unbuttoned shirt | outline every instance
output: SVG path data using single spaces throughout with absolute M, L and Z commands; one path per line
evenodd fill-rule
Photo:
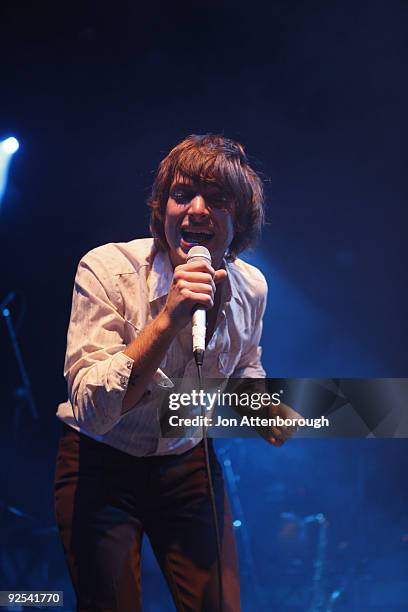
M 191 448 L 200 441 L 200 437 L 187 438 L 165 438 L 160 436 L 159 410 L 157 396 L 162 387 L 172 386 L 172 379 L 196 378 L 196 367 L 192 352 L 191 322 L 174 338 L 147 391 L 131 410 L 121 416 L 122 404 L 134 361 L 124 353 L 125 348 L 138 336 L 143 328 L 159 314 L 165 304 L 173 274 L 173 269 L 167 252 L 156 249 L 153 238 L 146 238 L 124 243 L 110 243 L 91 250 L 79 263 L 74 285 L 72 307 L 68 333 L 64 373 L 68 386 L 68 400 L 58 406 L 57 416 L 68 425 L 94 439 L 136 456 L 179 454 Z M 261 363 L 260 341 L 267 294 L 267 285 L 264 277 L 258 269 L 239 259 L 232 262 L 224 261 L 228 276 L 218 287 L 222 292 L 215 330 L 206 348 L 203 370 L 203 378 L 262 378 L 266 375 Z

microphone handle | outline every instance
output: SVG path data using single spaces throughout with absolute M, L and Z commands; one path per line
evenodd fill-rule
M 193 352 L 200 351 L 205 351 L 206 322 L 206 309 L 198 305 L 193 312 L 192 321 Z
M 206 325 L 206 310 L 201 306 L 195 306 L 192 317 L 192 330 L 193 352 L 197 366 L 202 366 L 204 357 L 205 349 Z M 204 260 L 211 264 L 211 255 L 207 248 L 200 245 L 195 245 L 189 251 L 187 257 L 187 263 L 197 260 Z

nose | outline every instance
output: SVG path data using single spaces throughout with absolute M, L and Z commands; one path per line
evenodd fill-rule
M 188 210 L 188 214 L 194 217 L 202 217 L 208 215 L 209 213 L 205 200 L 201 194 L 197 194 L 190 202 L 190 205 Z

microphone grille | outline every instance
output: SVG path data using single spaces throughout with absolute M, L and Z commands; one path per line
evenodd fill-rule
M 203 259 L 201 258 L 207 259 L 210 265 L 212 261 L 210 253 L 207 248 L 201 245 L 197 245 L 192 247 L 191 247 L 188 253 L 187 258 L 187 263 L 188 263 L 194 259 L 198 258 Z

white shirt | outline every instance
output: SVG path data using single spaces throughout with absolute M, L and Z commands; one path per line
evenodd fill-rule
M 191 324 L 187 325 L 172 342 L 146 393 L 131 411 L 121 416 L 122 403 L 134 361 L 122 352 L 149 322 L 156 317 L 164 306 L 174 271 L 167 252 L 157 251 L 151 238 L 123 243 L 112 243 L 93 249 L 80 261 L 75 279 L 71 315 L 68 332 L 64 374 L 68 384 L 68 401 L 58 406 L 57 416 L 68 425 L 89 436 L 135 456 L 178 454 L 184 452 L 198 443 L 200 438 L 161 438 L 155 392 L 160 390 L 160 386 L 172 386 L 171 378 L 196 378 L 196 367 L 192 353 Z M 203 367 L 203 378 L 262 378 L 266 375 L 261 363 L 260 341 L 267 294 L 266 280 L 258 269 L 237 258 L 234 262 L 225 262 L 228 277 L 220 286 L 223 292 L 215 331 L 207 346 Z

